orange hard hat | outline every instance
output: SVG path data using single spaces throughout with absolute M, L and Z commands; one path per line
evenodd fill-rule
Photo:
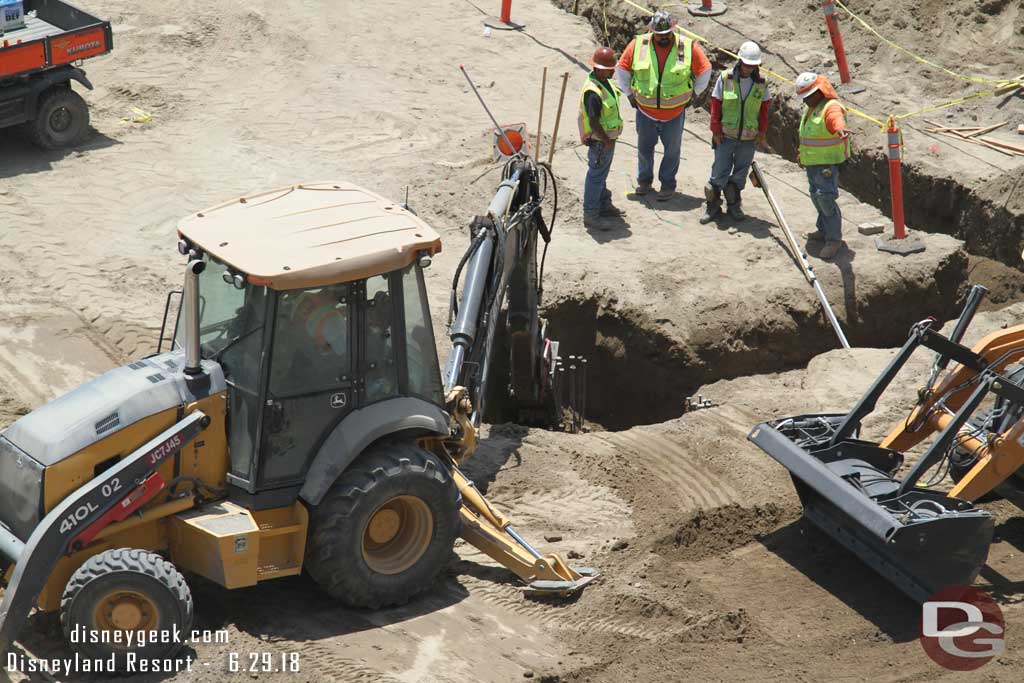
M 617 60 L 612 49 L 607 47 L 600 47 L 594 51 L 590 63 L 593 68 L 608 69 L 615 69 Z

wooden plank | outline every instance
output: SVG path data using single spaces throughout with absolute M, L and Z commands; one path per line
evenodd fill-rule
M 968 133 L 968 137 L 977 137 L 981 135 L 986 134 L 995 130 L 1007 124 L 1009 121 L 1005 121 L 998 124 L 996 124 L 969 134 Z
M 1024 81 L 1024 74 L 1020 74 L 1015 80 L 1018 82 L 997 87 L 993 93 L 997 96 L 1009 92 L 1019 88 L 1024 90 L 1024 86 L 1019 82 Z
M 981 137 L 977 139 L 993 145 L 1011 150 L 1019 154 L 1024 155 L 1024 148 L 987 137 Z
M 991 145 L 978 139 L 969 138 L 962 134 L 957 134 L 954 132 L 938 132 L 937 135 L 941 135 L 953 139 L 985 147 L 1009 156 L 1019 156 L 1014 152 L 1003 149 L 997 146 Z
M 939 132 L 954 131 L 958 132 L 977 131 L 981 131 L 984 129 L 981 127 L 937 127 L 929 129 L 928 128 L 928 132 Z

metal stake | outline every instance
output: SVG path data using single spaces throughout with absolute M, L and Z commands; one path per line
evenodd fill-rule
M 838 337 L 843 348 L 849 349 L 850 345 L 827 299 L 823 290 L 803 252 L 799 247 L 773 195 L 768 187 L 763 174 L 755 160 L 751 165 L 752 171 L 756 186 L 760 187 L 764 193 L 791 250 L 805 278 L 814 289 L 826 316 Z
M 463 65 L 459 66 L 471 88 L 502 138 L 503 138 L 509 150 L 516 150 L 516 148 L 511 142 L 505 132 L 504 128 L 500 126 L 485 102 Z M 522 153 L 521 151 L 516 151 L 513 156 L 517 156 Z

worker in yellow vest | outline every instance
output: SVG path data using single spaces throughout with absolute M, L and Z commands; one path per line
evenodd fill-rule
M 760 75 L 759 68 L 762 60 L 760 47 L 754 41 L 746 41 L 741 45 L 738 53 L 739 61 L 733 69 L 720 75 L 713 89 L 711 97 L 711 126 L 714 160 L 709 180 L 705 187 L 706 210 L 699 220 L 703 225 L 722 215 L 721 198 L 724 192 L 729 215 L 737 222 L 745 218 L 741 205 L 741 195 L 758 144 L 764 144 L 768 126 L 768 112 L 772 101 L 767 81 Z
M 850 158 L 850 132 L 846 126 L 845 111 L 827 77 L 806 71 L 796 78 L 796 91 L 803 98 L 804 108 L 800 123 L 798 161 L 807 173 L 811 200 L 818 213 L 815 231 L 806 233 L 807 243 L 824 242 L 818 257 L 828 260 L 836 256 L 842 246 L 842 215 L 837 203 L 838 193 L 839 167 Z
M 638 167 L 636 195 L 645 195 L 653 191 L 654 173 L 654 150 L 659 139 L 663 147 L 663 157 L 657 173 L 661 186 L 655 198 L 659 201 L 668 201 L 675 193 L 680 162 L 682 136 L 685 120 L 685 109 L 709 84 L 712 71 L 710 62 L 699 45 L 689 38 L 684 38 L 676 32 L 676 22 L 665 10 L 658 10 L 647 25 L 648 32 L 637 36 L 624 49 L 616 70 L 616 80 L 621 91 L 628 94 L 628 100 L 637 111 L 635 116 L 637 133 Z
M 583 202 L 583 220 L 585 228 L 590 229 L 611 227 L 601 222 L 600 218 L 620 218 L 624 213 L 613 205 L 607 183 L 615 148 L 615 141 L 622 132 L 623 123 L 619 106 L 620 91 L 611 80 L 616 66 L 616 59 L 613 51 L 607 47 L 599 47 L 593 54 L 590 64 L 592 69 L 581 89 L 579 105 L 578 125 L 581 142 L 589 147 L 588 156 L 588 168 L 585 180 Z

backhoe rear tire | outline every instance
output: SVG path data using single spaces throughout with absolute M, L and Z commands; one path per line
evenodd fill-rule
M 61 627 L 69 645 L 85 659 L 109 661 L 112 656 L 118 673 L 127 673 L 127 631 L 178 635 L 177 637 L 163 636 L 141 648 L 131 649 L 138 661 L 169 659 L 178 651 L 191 632 L 194 616 L 191 593 L 184 578 L 174 565 L 159 555 L 145 550 L 123 548 L 108 550 L 90 558 L 76 570 L 68 582 L 61 599 Z M 120 641 L 115 642 L 113 632 L 121 631 Z M 159 642 L 165 639 L 173 642 Z
M 403 604 L 430 585 L 449 560 L 454 542 L 459 533 L 461 497 L 448 470 L 436 456 L 410 443 L 386 443 L 369 448 L 341 475 L 318 506 L 312 510 L 305 567 L 314 580 L 331 596 L 351 606 L 373 608 Z

